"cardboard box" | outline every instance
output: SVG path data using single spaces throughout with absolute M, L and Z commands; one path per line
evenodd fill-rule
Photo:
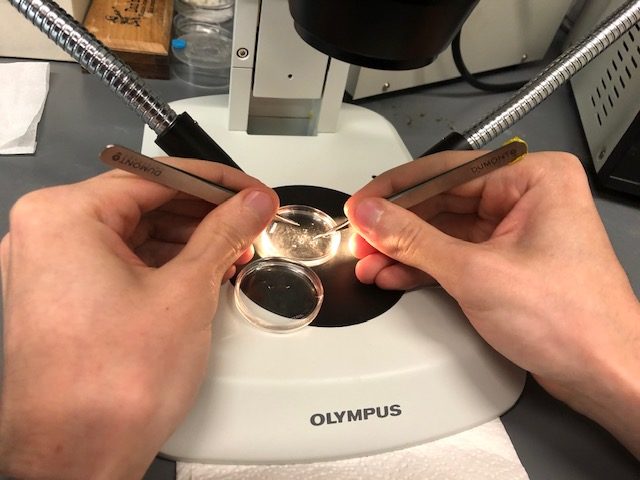
M 0 30 L 0 56 L 5 57 L 30 58 L 36 59 L 51 60 L 74 61 L 71 57 L 67 54 L 28 20 L 24 17 L 6 0 L 0 0 L 0 18 L 3 26 Z M 57 0 L 57 4 L 78 21 L 82 21 L 90 4 L 90 0 Z

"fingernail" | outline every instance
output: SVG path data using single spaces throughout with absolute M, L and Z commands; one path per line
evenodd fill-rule
M 273 215 L 276 207 L 272 196 L 263 191 L 256 190 L 249 193 L 246 197 L 244 203 L 247 207 L 254 211 L 259 218 L 266 219 L 271 218 Z
M 369 199 L 364 199 L 358 204 L 354 213 L 355 220 L 357 224 L 363 231 L 367 232 L 375 228 L 379 222 L 383 212 L 380 202 L 376 199 L 371 198 Z

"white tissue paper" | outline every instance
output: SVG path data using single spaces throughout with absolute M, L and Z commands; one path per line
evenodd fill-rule
M 421 445 L 401 450 L 370 456 L 336 461 L 305 464 L 275 465 L 220 465 L 177 462 L 177 480 L 348 480 L 528 480 L 528 476 L 517 455 L 500 419 L 499 418 L 469 430 Z
M 36 137 L 37 127 L 42 115 L 49 88 L 49 62 L 17 62 L 15 63 L 0 63 L 0 118 L 4 122 L 0 132 L 0 154 L 34 154 L 36 147 Z

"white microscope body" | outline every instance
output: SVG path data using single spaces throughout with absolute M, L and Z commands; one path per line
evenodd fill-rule
M 360 456 L 422 443 L 476 426 L 499 416 L 514 404 L 524 387 L 525 373 L 498 354 L 479 337 L 455 302 L 439 287 L 405 293 L 393 307 L 376 317 L 360 324 L 331 328 L 310 326 L 291 334 L 273 334 L 253 328 L 234 307 L 232 285 L 224 285 L 214 324 L 209 369 L 194 408 L 162 449 L 163 455 L 180 460 L 222 463 L 295 463 Z M 188 111 L 245 171 L 271 186 L 308 185 L 328 188 L 349 194 L 366 184 L 372 176 L 412 159 L 394 128 L 383 117 L 362 107 L 342 103 L 349 66 L 315 50 L 303 42 L 294 31 L 286 0 L 239 0 L 236 6 L 230 94 L 181 100 L 171 105 L 178 111 Z M 143 141 L 143 154 L 163 155 L 148 128 Z

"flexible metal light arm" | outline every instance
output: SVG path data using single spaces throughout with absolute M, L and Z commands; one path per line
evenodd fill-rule
M 96 75 L 118 96 L 158 135 L 156 142 L 166 153 L 173 156 L 197 158 L 219 162 L 236 168 L 240 168 L 218 144 L 186 113 L 178 115 L 169 105 L 154 94 L 131 68 L 57 4 L 50 0 L 9 0 L 9 3 L 89 72 Z
M 8 0 L 15 8 L 88 71 L 99 76 L 105 84 L 128 104 L 158 136 L 157 142 L 168 154 L 209 159 L 237 166 L 225 152 L 185 113 L 179 116 L 147 88 L 137 74 L 52 0 Z M 630 0 L 614 12 L 586 38 L 562 54 L 506 102 L 462 134 L 454 133 L 430 149 L 427 153 L 450 149 L 477 149 L 483 146 L 520 120 L 598 55 L 640 21 L 640 0 Z
M 633 0 L 625 3 L 600 24 L 591 34 L 559 56 L 535 77 L 526 84 L 511 98 L 462 134 L 454 132 L 424 154 L 453 149 L 479 149 L 519 121 L 598 55 L 640 21 L 640 0 Z

